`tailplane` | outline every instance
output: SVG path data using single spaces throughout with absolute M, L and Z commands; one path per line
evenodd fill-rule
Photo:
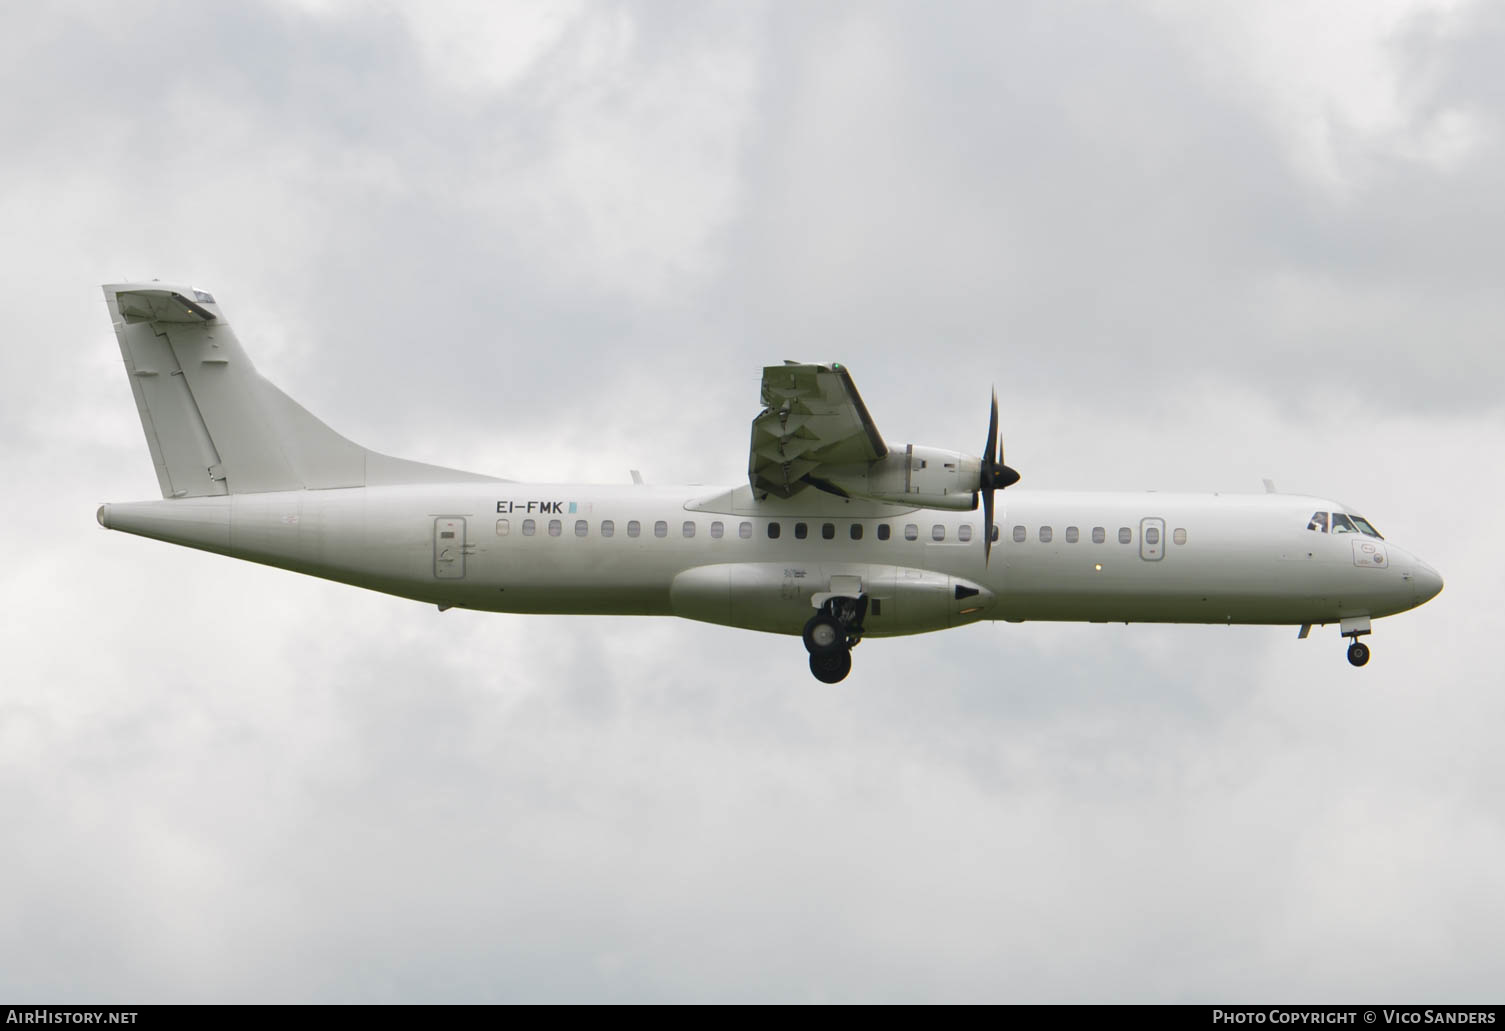
M 483 481 L 495 478 L 394 458 L 364 449 L 334 431 L 257 373 L 211 294 L 189 287 L 154 282 L 105 285 L 105 296 L 164 498 L 412 483 Z

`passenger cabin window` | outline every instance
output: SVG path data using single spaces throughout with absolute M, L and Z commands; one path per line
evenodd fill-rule
M 742 539 L 749 539 L 752 537 L 753 527 L 751 521 L 742 521 L 739 525 L 739 537 Z
M 961 542 L 970 542 L 973 532 L 971 524 L 962 524 L 958 530 L 958 537 Z
M 1335 512 L 1331 514 L 1331 533 L 1335 534 L 1350 533 L 1358 533 L 1357 529 L 1348 517 L 1341 513 Z
M 998 542 L 1000 535 L 1000 527 L 995 523 L 992 527 L 991 538 L 992 542 L 994 543 Z
M 1012 535 L 1012 539 L 1017 543 L 1024 543 L 1027 539 L 1027 531 L 1025 527 L 1021 525 L 1017 525 L 1013 528 Z
M 601 522 L 600 528 L 601 536 L 606 538 L 610 538 L 614 536 L 614 521 L 610 519 L 606 519 Z
M 1091 537 L 1093 544 L 1101 544 L 1105 542 L 1106 538 L 1105 528 L 1101 526 L 1097 526 L 1092 529 Z
M 532 536 L 535 534 L 536 524 L 535 520 L 528 518 L 523 521 L 521 525 L 522 534 L 525 536 Z
M 884 523 L 877 526 L 877 536 L 880 541 L 886 541 L 890 539 L 891 533 L 891 529 L 889 524 Z
M 655 538 L 666 538 L 668 531 L 667 521 L 660 520 L 655 522 L 653 530 Z
M 682 536 L 686 538 L 693 538 L 696 533 L 696 525 L 694 521 L 686 520 L 682 525 Z
M 588 524 L 586 520 L 577 520 L 574 529 L 575 535 L 580 538 L 586 537 L 588 533 Z
M 1131 544 L 1133 539 L 1132 530 L 1128 527 L 1121 527 L 1118 531 L 1118 539 L 1119 543 L 1124 545 Z
M 1175 545 L 1185 545 L 1187 541 L 1187 533 L 1185 528 L 1177 528 L 1173 530 L 1172 538 Z
M 637 520 L 630 520 L 627 524 L 627 534 L 629 538 L 636 538 L 640 536 L 641 530 L 641 523 Z
M 1078 543 L 1079 539 L 1079 528 L 1075 526 L 1067 526 L 1065 533 L 1065 539 L 1067 543 Z
M 835 538 L 836 530 L 834 523 L 823 523 L 821 532 L 823 540 L 832 540 Z
M 506 519 L 500 519 L 496 521 L 496 534 L 499 536 L 506 536 L 510 534 L 510 520 Z
M 1152 546 L 1156 545 L 1160 543 L 1160 530 L 1156 527 L 1147 527 L 1144 534 L 1146 544 Z
M 778 539 L 780 536 L 780 524 L 775 521 L 771 521 L 767 527 L 767 535 L 769 539 Z
M 854 541 L 860 541 L 863 537 L 863 526 L 859 523 L 851 523 L 849 533 L 850 539 Z
M 934 524 L 932 528 L 932 540 L 939 542 L 945 540 L 946 532 L 946 527 L 942 524 Z
M 918 538 L 918 528 L 917 524 L 910 523 L 905 525 L 904 530 L 904 539 L 907 541 L 916 541 Z
M 552 537 L 559 537 L 562 532 L 562 521 L 557 519 L 551 519 L 547 525 L 548 535 Z
M 724 534 L 724 524 L 719 521 L 713 521 L 710 528 L 710 534 L 713 539 L 721 539 Z
M 1049 526 L 1041 526 L 1039 529 L 1039 539 L 1041 543 L 1050 543 L 1053 539 L 1053 529 Z
M 794 529 L 795 537 L 802 540 L 807 538 L 808 534 L 808 525 L 803 522 L 796 522 Z

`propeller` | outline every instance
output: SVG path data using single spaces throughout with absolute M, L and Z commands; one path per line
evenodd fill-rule
M 994 491 L 1008 487 L 1020 480 L 1020 473 L 1003 463 L 1003 450 L 998 431 L 998 404 L 995 387 L 993 391 L 987 440 L 982 454 L 979 477 L 979 490 L 982 496 L 984 515 L 984 542 L 985 566 L 989 558 L 994 532 Z

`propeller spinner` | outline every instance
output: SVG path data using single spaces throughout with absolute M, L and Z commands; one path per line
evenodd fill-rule
M 984 541 L 985 565 L 989 559 L 994 532 L 994 491 L 1008 487 L 1020 480 L 1020 473 L 1003 463 L 1003 450 L 998 431 L 998 406 L 996 389 L 993 390 L 987 441 L 982 454 L 979 478 L 979 490 L 981 494 L 984 512 Z

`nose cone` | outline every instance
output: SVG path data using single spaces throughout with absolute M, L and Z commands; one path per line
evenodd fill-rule
M 1418 605 L 1427 602 L 1440 593 L 1443 587 L 1443 579 L 1437 571 L 1425 563 L 1417 561 L 1413 571 L 1416 601 Z

